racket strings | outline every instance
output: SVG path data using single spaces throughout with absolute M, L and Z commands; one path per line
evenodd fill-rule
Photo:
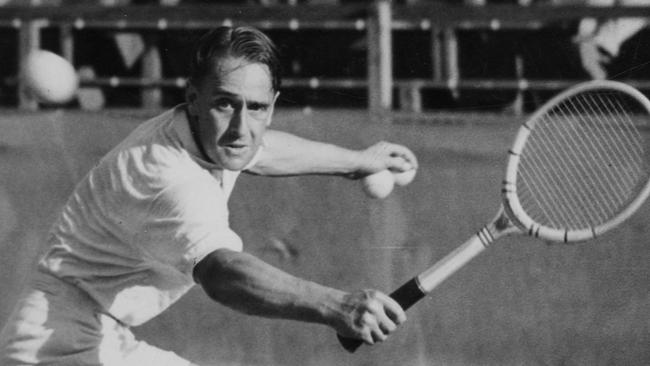
M 604 130 L 609 122 L 614 126 L 622 129 L 623 133 L 611 135 L 615 140 L 612 146 L 617 149 L 615 156 L 621 157 L 624 161 L 619 161 L 619 163 L 629 162 L 635 165 L 635 169 L 639 169 L 640 156 L 639 152 L 643 147 L 638 143 L 638 131 L 630 129 L 632 122 L 628 115 L 624 112 L 625 108 L 620 105 L 620 101 L 609 98 L 605 100 L 600 95 L 596 101 L 592 100 L 589 105 L 597 116 L 596 121 L 599 121 Z M 603 121 L 603 117 L 607 111 L 606 107 L 618 112 L 614 115 L 621 118 L 614 118 L 610 121 Z M 623 177 L 631 178 L 632 182 L 635 176 L 628 174 Z M 601 110 L 594 111 L 593 106 L 598 106 Z M 631 131 L 637 138 L 632 138 Z M 628 146 L 630 148 L 623 149 L 621 148 Z M 617 102 L 614 104 L 611 102 Z M 625 172 L 630 172 L 626 170 Z
M 587 103 L 578 98 L 581 107 L 587 109 L 587 113 L 595 117 L 592 121 L 597 128 L 587 129 L 585 141 L 589 142 L 591 145 L 581 151 L 591 151 L 593 154 L 591 162 L 598 166 L 597 162 L 604 162 L 611 158 L 612 161 L 601 166 L 612 168 L 625 166 L 626 161 L 632 161 L 633 157 L 628 154 L 629 150 L 621 147 L 625 147 L 628 142 L 622 141 L 619 137 L 625 134 L 618 134 L 614 133 L 609 136 L 604 132 L 609 124 L 616 126 L 619 113 L 613 114 L 611 120 L 607 119 L 610 115 L 607 110 L 595 110 L 596 107 L 601 108 L 606 104 L 600 104 L 592 98 L 592 95 L 588 95 L 589 99 Z M 596 172 L 596 177 L 602 177 L 601 182 L 596 186 L 604 188 L 608 185 L 617 188 L 612 190 L 600 191 L 596 193 L 609 193 L 612 201 L 621 203 L 627 195 L 623 194 L 626 188 L 624 183 L 630 183 L 635 179 L 629 179 L 625 182 L 626 178 L 633 178 L 628 174 L 620 174 L 622 171 L 615 171 L 611 169 L 605 169 Z M 613 147 L 614 153 L 606 154 L 609 146 Z M 580 115 L 581 121 L 585 123 L 590 123 L 585 119 L 584 115 Z M 597 146 L 597 142 L 602 142 L 602 145 Z M 608 141 L 608 137 L 612 137 L 612 141 Z M 599 102 L 603 102 L 601 97 Z M 608 146 L 608 142 L 613 142 Z M 627 171 L 623 169 L 623 173 Z
M 617 134 L 612 134 L 614 144 L 610 144 L 617 149 L 608 152 L 608 146 L 602 143 L 607 141 L 602 128 L 587 129 L 585 134 L 581 135 L 576 129 L 577 123 L 584 122 L 586 113 L 595 117 L 592 123 L 602 125 L 611 121 L 603 121 L 604 111 L 595 111 L 594 106 L 599 107 L 604 104 L 596 105 L 592 95 L 589 100 L 576 99 L 574 104 L 567 104 L 571 109 L 560 109 L 562 117 L 570 122 L 560 126 L 571 128 L 573 131 L 561 130 L 561 137 L 573 136 L 572 141 L 564 141 L 565 146 L 570 147 L 574 158 L 568 162 L 578 161 L 584 165 L 564 166 L 568 172 L 578 173 L 578 179 L 573 178 L 573 182 L 577 182 L 581 185 L 598 188 L 609 185 L 615 188 L 610 190 L 592 190 L 591 193 L 596 200 L 592 200 L 587 197 L 587 202 L 583 193 L 577 195 L 583 207 L 588 207 L 582 211 L 588 213 L 599 213 L 604 216 L 598 217 L 607 217 L 608 212 L 603 210 L 604 205 L 594 206 L 593 202 L 609 202 L 614 204 L 622 202 L 625 196 L 619 193 L 626 188 L 621 186 L 622 179 L 619 172 L 613 172 L 609 169 L 598 170 L 592 175 L 584 175 L 584 166 L 598 166 L 597 161 L 604 161 L 609 157 L 613 157 L 614 162 L 608 166 L 624 166 L 622 158 L 629 160 L 629 154 L 624 154 L 628 151 L 616 147 L 621 146 L 621 140 Z M 590 221 L 599 221 L 592 214 Z M 584 113 L 572 113 L 581 109 Z M 618 117 L 612 121 L 621 121 Z M 592 152 L 587 155 L 583 152 Z M 585 206 L 585 202 L 590 203 Z M 577 136 L 582 138 L 574 138 Z
M 592 201 L 580 187 L 600 185 L 604 183 L 595 176 L 581 174 L 585 163 L 591 163 L 592 158 L 584 153 L 584 148 L 575 145 L 581 141 L 568 138 L 575 135 L 575 131 L 560 130 L 556 131 L 549 130 L 549 120 L 566 120 L 572 122 L 563 110 L 558 114 L 552 113 L 544 117 L 543 123 L 538 126 L 543 134 L 538 135 L 538 139 L 531 141 L 531 145 L 536 145 L 538 149 L 532 156 L 539 159 L 532 160 L 535 173 L 535 179 L 527 179 L 526 183 L 542 181 L 543 186 L 538 187 L 544 191 L 544 197 L 555 197 L 554 203 L 561 202 L 570 203 L 563 206 L 555 206 L 544 210 L 545 215 L 552 218 L 552 222 L 562 222 L 574 226 L 580 224 L 581 212 L 585 212 L 589 215 L 587 219 L 591 222 L 597 221 L 604 213 L 600 207 L 594 206 Z M 568 185 L 562 183 L 571 181 L 580 183 Z M 554 147 L 565 146 L 566 150 L 562 151 Z M 599 200 L 611 199 L 611 197 L 600 196 Z M 556 167 L 552 170 L 538 168 L 541 167 Z M 563 125 L 571 127 L 570 122 Z M 546 209 L 548 204 L 540 206 Z M 552 187 L 552 193 L 547 187 Z
M 580 206 L 578 212 L 584 212 L 588 221 L 580 221 L 583 225 L 600 221 L 609 216 L 610 213 L 604 205 L 599 203 L 609 203 L 611 207 L 621 202 L 625 198 L 619 193 L 624 188 L 619 185 L 618 172 L 614 172 L 610 169 L 598 169 L 599 167 L 614 166 L 620 166 L 620 161 L 599 166 L 598 162 L 606 161 L 607 157 L 616 157 L 620 155 L 620 151 L 615 154 L 606 154 L 607 149 L 603 141 L 606 141 L 601 129 L 596 128 L 579 131 L 578 127 L 585 121 L 585 114 L 597 116 L 593 120 L 593 124 L 602 124 L 602 117 L 594 113 L 593 106 L 585 101 L 578 99 L 575 104 L 567 104 L 570 109 L 560 110 L 562 118 L 569 122 L 561 125 L 565 129 L 557 129 L 564 141 L 556 146 L 567 147 L 570 154 L 565 161 L 574 164 L 562 166 L 563 172 L 568 173 L 568 182 L 574 182 L 573 189 L 573 197 L 576 197 Z M 584 113 L 572 113 L 578 110 L 578 106 Z M 614 187 L 614 189 L 603 189 L 607 187 Z M 589 186 L 589 190 L 581 189 Z M 586 109 L 584 104 L 588 104 Z
M 620 93 L 609 91 L 607 93 L 587 92 L 575 95 L 556 106 L 538 118 L 521 157 L 517 190 L 520 200 L 525 209 L 536 221 L 552 227 L 574 229 L 593 227 L 608 220 L 615 215 L 633 198 L 648 175 L 647 153 L 643 137 L 635 125 L 635 115 L 643 109 L 634 106 L 632 99 Z
M 644 151 L 641 142 L 641 136 L 638 130 L 634 126 L 634 122 L 627 113 L 624 113 L 625 107 L 621 105 L 621 100 L 613 100 L 609 98 L 605 100 L 599 96 L 599 101 L 602 105 L 609 106 L 614 110 L 617 110 L 623 120 L 615 120 L 618 124 L 626 132 L 616 136 L 625 138 L 625 140 L 621 142 L 630 146 L 631 148 L 624 151 L 628 156 L 632 162 L 636 163 L 636 167 L 640 170 L 643 158 L 640 152 Z
M 580 225 L 582 212 L 588 213 L 590 222 L 597 221 L 596 215 L 602 214 L 598 207 L 594 207 L 584 193 L 574 184 L 567 185 L 557 182 L 565 182 L 577 180 L 573 173 L 579 168 L 574 164 L 574 160 L 557 158 L 558 151 L 548 150 L 551 144 L 545 143 L 536 145 L 536 153 L 530 155 L 535 158 L 530 160 L 530 165 L 524 165 L 520 171 L 523 177 L 523 181 L 528 188 L 529 196 L 534 197 L 537 205 L 541 210 L 544 217 L 556 227 L 568 226 L 573 227 Z M 586 185 L 587 181 L 582 181 L 581 185 Z M 556 169 L 541 168 L 550 166 Z
M 569 200 L 570 195 L 580 199 L 580 192 L 572 190 L 570 186 L 565 189 L 556 183 L 558 173 L 564 175 L 560 178 L 567 180 L 568 178 L 564 172 L 568 172 L 569 168 L 565 166 L 557 172 L 550 174 L 540 167 L 551 166 L 556 159 L 552 155 L 556 151 L 548 151 L 549 144 L 540 144 L 536 141 L 530 143 L 528 148 L 532 149 L 529 160 L 529 164 L 523 164 L 520 168 L 520 173 L 523 177 L 522 180 L 528 189 L 523 192 L 528 193 L 527 198 L 533 198 L 538 206 L 542 211 L 545 217 L 549 218 L 551 222 L 568 222 L 575 224 L 573 219 L 578 213 L 573 206 L 568 206 L 563 210 L 547 206 L 550 206 L 543 201 L 548 197 L 553 197 L 560 200 L 565 201 Z M 523 196 L 521 191 L 519 196 Z

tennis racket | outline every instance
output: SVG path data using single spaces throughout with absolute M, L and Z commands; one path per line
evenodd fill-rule
M 578 242 L 597 237 L 621 224 L 641 206 L 650 192 L 650 143 L 648 134 L 643 131 L 650 123 L 650 103 L 644 95 L 629 85 L 612 81 L 592 81 L 577 85 L 555 96 L 540 108 L 520 127 L 512 146 L 508 151 L 507 167 L 502 185 L 502 204 L 495 218 L 466 242 L 435 264 L 407 282 L 390 295 L 406 310 L 502 236 L 517 233 L 555 242 Z M 339 340 L 346 350 L 354 352 L 363 341 L 339 336 Z

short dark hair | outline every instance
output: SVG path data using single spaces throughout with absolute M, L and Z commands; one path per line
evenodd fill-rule
M 201 36 L 195 46 L 190 66 L 189 82 L 196 83 L 212 71 L 213 63 L 216 58 L 228 56 L 243 58 L 248 61 L 267 65 L 271 74 L 273 90 L 277 91 L 280 86 L 280 62 L 276 46 L 270 38 L 258 29 L 246 26 L 230 27 L 223 26 L 214 29 Z

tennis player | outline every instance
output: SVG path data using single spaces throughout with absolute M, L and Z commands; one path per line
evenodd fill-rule
M 100 161 L 76 187 L 50 232 L 48 252 L 39 261 L 35 275 L 0 335 L 0 364 L 4 366 L 21 365 L 191 365 L 188 360 L 135 339 L 129 327 L 141 325 L 167 309 L 197 283 L 212 300 L 247 314 L 325 324 L 344 336 L 362 339 L 367 345 L 383 341 L 406 318 L 402 308 L 388 296 L 374 289 L 345 292 L 292 276 L 243 251 L 242 239 L 229 227 L 227 201 L 240 172 L 273 176 L 305 174 L 333 174 L 356 178 L 385 169 L 405 171 L 418 165 L 414 154 L 404 146 L 384 142 L 356 151 L 268 129 L 278 96 L 279 66 L 273 43 L 260 30 L 244 27 L 235 28 L 221 27 L 202 36 L 193 56 L 185 103 L 143 123 Z

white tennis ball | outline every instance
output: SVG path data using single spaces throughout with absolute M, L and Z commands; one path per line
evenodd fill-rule
M 68 102 L 76 95 L 79 83 L 78 77 L 74 68 L 66 59 L 52 52 L 44 50 L 36 50 L 29 53 L 24 64 L 21 77 L 28 92 L 29 92 L 42 103 L 55 104 L 60 104 Z
M 393 175 L 390 171 L 386 170 L 381 171 L 367 176 L 362 179 L 362 183 L 364 192 L 369 196 L 373 198 L 378 198 L 382 199 L 388 196 L 392 191 L 394 187 L 395 181 Z
M 410 184 L 413 180 L 416 174 L 416 169 L 411 169 L 406 171 L 392 174 L 394 175 L 395 184 L 399 186 L 404 186 Z

